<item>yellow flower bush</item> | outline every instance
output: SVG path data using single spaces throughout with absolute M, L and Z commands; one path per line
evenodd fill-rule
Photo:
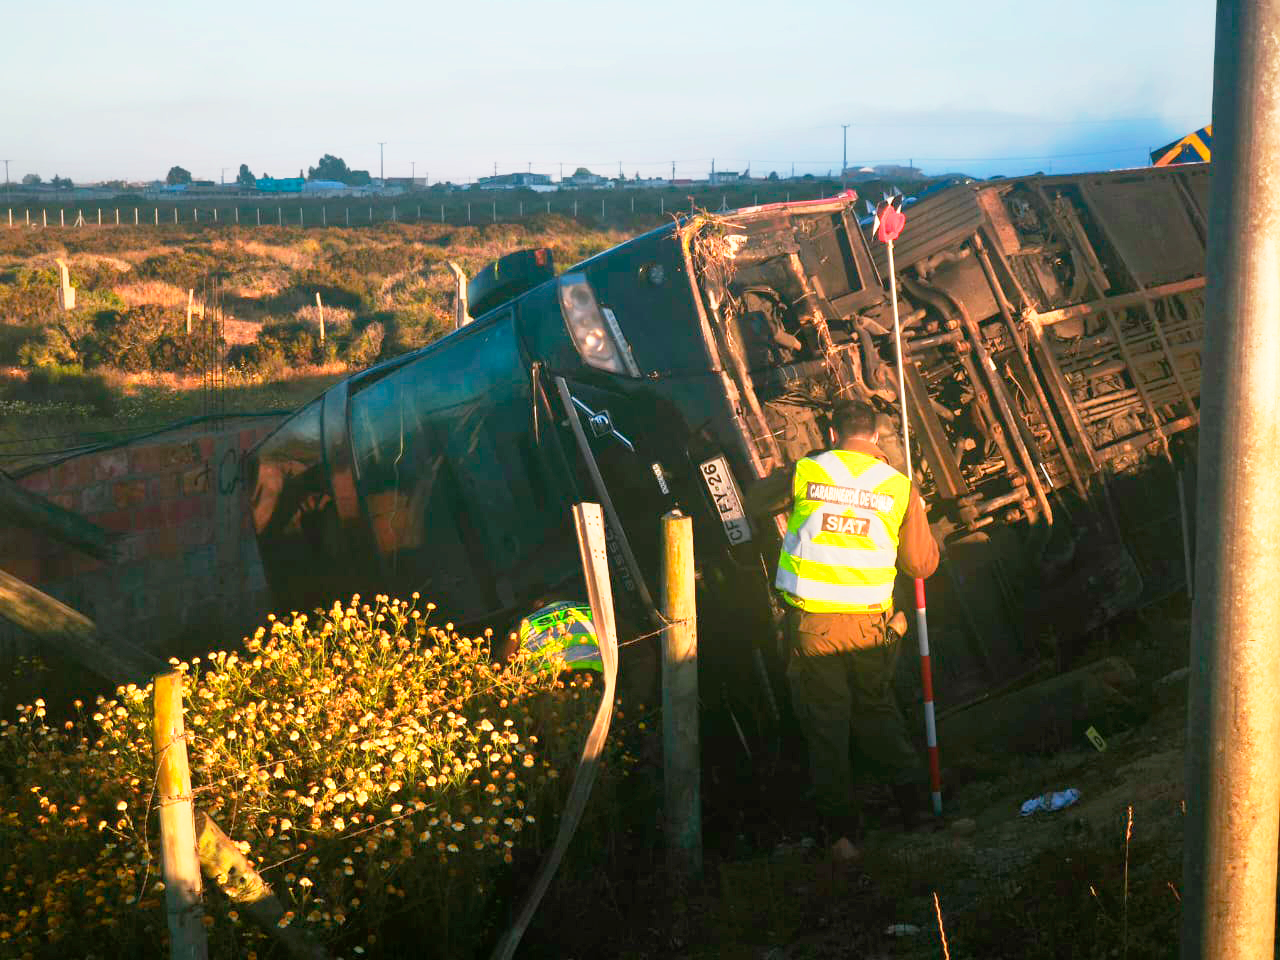
M 488 637 L 464 638 L 451 625 L 430 626 L 415 597 L 408 603 L 383 597 L 271 622 L 237 651 L 174 664 L 182 672 L 194 800 L 246 853 L 286 906 L 282 923 L 303 926 L 339 956 L 465 956 L 504 920 L 504 904 L 525 885 L 506 881 L 513 864 L 530 864 L 550 840 L 555 815 L 599 698 L 589 679 L 564 682 L 519 660 L 502 671 L 490 665 Z M 18 708 L 16 721 L 0 720 L 0 957 L 161 956 L 167 951 L 154 784 L 151 688 L 129 685 L 61 724 L 49 721 L 42 700 Z M 206 881 L 205 902 L 213 956 L 267 956 L 278 948 Z

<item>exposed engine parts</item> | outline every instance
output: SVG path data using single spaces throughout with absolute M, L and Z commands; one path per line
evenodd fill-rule
M 1089 499 L 1100 479 L 1129 470 L 1149 454 L 1168 456 L 1170 437 L 1196 424 L 1203 317 L 1204 225 L 1208 175 L 1202 166 L 1185 167 L 966 184 L 938 191 L 907 208 L 908 224 L 896 248 L 912 436 L 920 448 L 916 480 L 956 529 L 973 531 L 997 521 L 1052 525 L 1055 493 L 1066 490 Z M 884 292 L 885 252 L 866 243 L 847 197 L 798 209 L 792 204 L 691 221 L 693 260 L 703 277 L 707 303 L 765 457 L 789 463 L 822 443 L 820 417 L 843 398 L 863 400 L 896 417 L 898 394 L 890 305 Z

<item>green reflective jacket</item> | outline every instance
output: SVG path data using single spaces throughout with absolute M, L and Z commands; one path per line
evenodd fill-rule
M 558 655 L 563 657 L 569 669 L 604 672 L 590 607 L 584 604 L 563 600 L 543 607 L 521 621 L 517 637 L 521 647 L 544 658 L 548 662 Z

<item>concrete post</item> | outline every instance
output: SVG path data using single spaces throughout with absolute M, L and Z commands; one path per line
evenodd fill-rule
M 1271 960 L 1274 943 L 1280 779 L 1280 685 L 1280 531 L 1270 519 L 1280 513 L 1280 392 L 1280 135 L 1280 47 L 1275 42 L 1280 0 L 1218 0 L 1213 105 L 1214 153 L 1208 236 L 1205 339 L 1203 352 L 1195 581 L 1188 715 L 1187 827 L 1184 869 L 1182 956 L 1185 960 Z

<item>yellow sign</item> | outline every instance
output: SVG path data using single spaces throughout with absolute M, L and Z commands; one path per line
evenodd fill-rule
M 1104 738 L 1095 727 L 1092 726 L 1085 731 L 1086 736 L 1096 749 L 1100 752 L 1105 752 L 1107 749 L 1107 744 Z

